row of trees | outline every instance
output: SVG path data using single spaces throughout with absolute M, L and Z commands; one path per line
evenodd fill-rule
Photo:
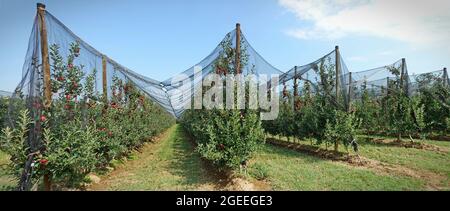
M 355 135 L 355 116 L 351 113 L 347 113 L 346 109 L 344 96 L 341 95 L 342 92 L 336 92 L 336 82 L 335 65 L 328 59 L 323 59 L 314 71 L 320 84 L 315 84 L 308 80 L 304 80 L 301 89 L 302 95 L 299 95 L 298 81 L 295 79 L 293 91 L 288 91 L 285 85 L 282 94 L 282 102 L 280 108 L 280 114 L 278 119 L 271 121 L 267 121 L 263 122 L 263 127 L 269 134 L 302 139 L 314 140 L 319 144 L 333 145 L 335 150 L 338 150 L 339 145 L 342 144 L 347 147 L 352 143 Z
M 412 98 L 408 96 L 408 91 L 406 87 L 405 81 L 402 81 L 402 77 L 400 71 L 396 69 L 391 69 L 391 73 L 395 75 L 398 80 L 390 80 L 386 88 L 385 95 L 380 98 L 374 98 L 370 96 L 364 84 L 363 87 L 362 100 L 356 102 L 356 113 L 360 120 L 359 128 L 367 132 L 373 131 L 378 132 L 384 131 L 397 135 L 399 142 L 403 135 L 410 135 L 422 131 L 424 127 L 424 106 L 419 104 L 416 98 Z
M 320 82 L 314 84 L 309 81 L 304 81 L 300 97 L 296 83 L 292 93 L 285 88 L 282 93 L 283 99 L 280 111 L 280 116 L 277 120 L 263 122 L 264 129 L 270 134 L 296 138 L 314 140 L 319 144 L 334 145 L 337 151 L 339 143 L 347 146 L 353 142 L 356 134 L 379 134 L 396 135 L 400 141 L 402 136 L 421 135 L 428 133 L 438 133 L 446 136 L 450 131 L 450 91 L 442 77 L 431 74 L 425 74 L 416 78 L 416 90 L 412 96 L 408 89 L 411 85 L 402 76 L 401 69 L 391 68 L 390 71 L 397 79 L 391 79 L 386 87 L 376 87 L 383 90 L 381 97 L 373 92 L 373 87 L 368 87 L 366 81 L 359 87 L 352 87 L 352 93 L 361 98 L 357 99 L 352 98 L 351 103 L 347 106 L 344 100 L 352 96 L 336 97 L 335 90 L 335 68 L 333 63 L 323 60 L 315 72 Z
M 45 106 L 42 97 L 14 100 L 22 102 L 28 101 L 29 107 L 15 108 L 19 111 L 15 128 L 4 128 L 0 141 L 0 149 L 11 156 L 11 170 L 18 179 L 23 179 L 24 167 L 29 164 L 32 169 L 32 183 L 38 184 L 39 180 L 44 176 L 45 183 L 51 183 L 64 186 L 75 186 L 83 182 L 90 172 L 103 169 L 109 165 L 111 161 L 128 155 L 130 151 L 141 146 L 144 142 L 174 124 L 174 119 L 166 112 L 154 103 L 150 101 L 129 81 L 124 81 L 114 74 L 111 86 L 112 95 L 108 100 L 102 99 L 101 95 L 95 91 L 96 75 L 96 69 L 86 75 L 82 65 L 76 65 L 75 61 L 79 55 L 79 43 L 72 43 L 68 58 L 64 59 L 60 54 L 58 45 L 50 46 L 51 70 L 51 84 L 53 96 L 58 96 L 51 103 L 50 107 Z M 43 93 L 42 86 L 37 85 L 39 93 Z M 30 163 L 29 157 L 33 158 Z
M 247 162 L 260 144 L 264 143 L 264 135 L 261 122 L 258 111 L 252 110 L 248 108 L 249 93 L 248 92 L 248 84 L 246 84 L 246 108 L 239 111 L 236 107 L 232 109 L 220 109 L 216 108 L 211 110 L 204 108 L 200 110 L 189 110 L 184 113 L 180 121 L 182 125 L 186 130 L 194 139 L 198 145 L 197 149 L 201 156 L 212 162 L 222 169 L 238 169 L 246 166 Z M 214 68 L 217 74 L 221 75 L 223 80 L 222 82 L 225 87 L 225 76 L 228 74 L 239 74 L 244 67 L 248 65 L 248 56 L 245 48 L 240 49 L 239 61 L 240 65 L 235 65 L 236 51 L 232 46 L 231 37 L 228 35 L 225 40 L 221 42 L 222 51 L 214 64 Z M 234 99 L 237 103 L 237 89 L 232 90 L 223 90 L 224 97 L 221 99 L 226 99 L 226 92 L 234 92 Z M 213 96 L 213 101 L 219 96 Z M 207 97 L 204 92 L 202 97 Z M 208 90 L 209 86 L 203 90 Z
M 449 84 L 448 79 L 430 73 L 428 74 L 424 74 L 417 78 L 418 82 L 418 94 L 416 98 L 419 104 L 423 106 L 424 122 L 424 132 L 433 133 L 431 132 L 439 133 L 447 136 L 450 132 L 450 88 Z M 446 73 L 443 74 L 446 76 Z
M 361 98 L 354 103 L 355 113 L 359 121 L 358 128 L 364 133 L 382 133 L 391 135 L 396 134 L 400 140 L 401 136 L 434 134 L 447 135 L 450 131 L 450 90 L 447 85 L 442 76 L 431 73 L 419 75 L 416 80 L 414 93 L 407 89 L 408 87 L 402 84 L 401 80 L 389 80 L 389 84 L 384 89 L 382 96 L 377 97 L 373 95 L 366 83 L 363 83 L 361 87 Z M 391 72 L 400 78 L 399 72 L 392 68 Z

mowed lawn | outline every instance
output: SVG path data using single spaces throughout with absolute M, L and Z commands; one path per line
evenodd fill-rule
M 445 178 L 440 182 L 440 186 L 447 190 L 450 190 L 450 142 L 425 140 L 417 140 L 415 141 L 431 145 L 437 146 L 445 151 L 439 152 L 421 149 L 396 147 L 379 144 L 375 144 L 369 141 L 365 141 L 361 142 L 361 150 L 360 154 L 368 158 L 378 160 L 390 164 L 404 166 L 423 175 L 435 174 Z M 426 176 L 424 176 L 423 180 L 427 180 Z
M 199 156 L 194 150 L 193 144 L 189 142 L 179 125 L 175 125 L 167 131 L 154 143 L 147 143 L 140 151 L 133 154 L 134 159 L 118 165 L 116 170 L 109 174 L 104 176 L 99 184 L 92 185 L 89 190 L 179 190 L 187 190 L 208 189 L 208 187 L 212 187 L 215 182 L 213 178 L 202 165 L 202 162 Z
M 260 149 L 253 160 L 249 170 L 251 176 L 256 178 L 263 179 L 269 182 L 274 190 L 400 190 L 450 190 L 450 142 L 428 141 L 422 141 L 428 144 L 438 146 L 447 152 L 438 152 L 421 149 L 407 148 L 374 143 L 368 140 L 360 141 L 360 150 L 359 155 L 372 160 L 379 161 L 395 170 L 391 171 L 381 171 L 377 168 L 365 167 L 356 167 L 343 162 L 333 161 L 315 156 L 308 155 L 304 153 L 267 144 Z M 305 141 L 300 144 L 310 145 L 310 141 Z M 346 150 L 341 147 L 341 152 Z M 405 171 L 405 175 L 399 172 Z
M 355 167 L 315 157 L 291 150 L 269 145 L 265 145 L 257 154 L 249 170 L 250 174 L 266 174 L 266 179 L 272 186 L 273 190 L 300 190 L 304 191 L 319 190 L 413 190 L 417 190 L 424 187 L 424 182 L 417 179 L 400 176 L 390 175 L 382 175 L 367 169 L 359 169 Z

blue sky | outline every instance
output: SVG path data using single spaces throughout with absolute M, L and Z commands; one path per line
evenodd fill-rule
M 403 57 L 407 59 L 409 73 L 418 73 L 437 70 L 450 65 L 450 1 L 445 0 L 416 1 L 412 0 L 241 0 L 106 0 L 40 0 L 47 5 L 47 9 L 80 37 L 100 51 L 127 67 L 139 73 L 158 80 L 164 80 L 196 64 L 213 50 L 226 33 L 234 29 L 236 22 L 240 22 L 244 33 L 252 46 L 270 63 L 284 72 L 295 65 L 307 64 L 333 50 L 335 45 L 340 45 L 342 55 L 351 71 L 359 71 L 389 64 Z M 36 11 L 36 0 L 0 0 L 0 90 L 13 90 L 19 81 L 33 21 Z

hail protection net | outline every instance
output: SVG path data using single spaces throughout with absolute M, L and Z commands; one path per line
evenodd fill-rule
M 310 92 L 315 93 L 321 92 L 330 95 L 335 101 L 339 107 L 346 108 L 348 95 L 348 80 L 346 77 L 348 74 L 348 70 L 338 51 L 334 50 L 321 58 L 309 64 L 300 66 L 296 66 L 280 76 L 280 89 L 285 90 L 294 91 L 294 87 L 296 83 L 298 88 L 296 91 L 300 97 L 303 93 L 303 88 L 307 83 L 311 88 Z
M 441 85 L 445 87 L 448 87 L 450 81 L 446 70 L 437 70 L 439 71 L 428 72 L 428 73 L 409 75 L 410 83 L 409 87 L 413 95 L 420 93 L 420 90 L 426 89 L 432 87 L 436 85 Z
M 11 93 L 6 91 L 0 90 L 0 97 L 9 97 L 13 94 Z
M 349 98 L 357 100 L 361 98 L 363 92 L 366 91 L 373 97 L 377 97 L 384 96 L 393 87 L 391 86 L 401 85 L 407 95 L 412 95 L 412 90 L 410 87 L 410 77 L 408 76 L 408 72 L 406 64 L 404 60 L 400 60 L 392 64 L 381 67 L 359 72 L 355 72 L 349 73 L 346 77 L 346 82 L 349 92 Z
M 187 70 L 175 76 L 164 81 L 158 81 L 147 77 L 132 71 L 109 58 L 82 40 L 50 13 L 46 11 L 45 16 L 45 22 L 47 34 L 47 40 L 52 77 L 57 80 L 59 79 L 54 65 L 56 58 L 52 54 L 57 53 L 65 64 L 69 64 L 67 60 L 70 56 L 74 45 L 78 45 L 79 51 L 73 61 L 73 65 L 81 67 L 84 77 L 81 83 L 85 83 L 86 76 L 91 76 L 95 79 L 93 84 L 95 95 L 101 95 L 104 93 L 103 80 L 103 68 L 106 67 L 106 93 L 109 98 L 119 92 L 111 88 L 111 85 L 118 82 L 124 83 L 131 83 L 137 87 L 150 98 L 174 116 L 178 117 L 183 113 L 185 106 L 191 99 L 195 87 L 201 85 L 201 79 L 217 70 L 217 62 L 218 58 L 224 55 L 224 51 L 228 51 L 236 47 L 236 30 L 230 31 L 214 50 L 213 52 L 200 62 Z M 43 96 L 43 78 L 41 46 L 40 27 L 38 16 L 36 16 L 23 68 L 23 77 L 13 96 L 14 99 L 32 99 L 32 97 L 39 98 Z M 241 66 L 241 73 L 245 75 L 250 74 L 260 75 L 261 74 L 280 74 L 282 72 L 272 66 L 261 57 L 250 45 L 243 34 L 241 34 L 240 43 L 242 57 L 245 57 L 245 61 Z M 59 97 L 57 93 L 52 97 Z M 16 107 L 13 107 L 11 111 L 14 111 Z
M 172 112 L 177 118 L 191 105 L 192 97 L 196 94 L 196 90 L 203 85 L 202 79 L 206 78 L 209 74 L 218 73 L 223 75 L 232 74 L 230 71 L 234 71 L 236 42 L 237 31 L 233 30 L 226 35 L 225 37 L 214 50 L 214 51 L 201 61 L 187 70 L 173 77 L 161 82 L 161 87 L 166 90 L 169 102 L 172 106 L 173 111 Z M 267 82 L 272 75 L 279 75 L 284 73 L 271 65 L 252 48 L 243 33 L 240 32 L 240 64 L 239 73 L 243 76 L 253 75 L 257 81 L 262 81 Z M 230 60 L 226 64 L 222 64 L 224 60 Z
M 51 77 L 52 89 L 59 86 L 59 82 L 70 80 L 60 72 L 76 68 L 81 76 L 80 83 L 84 85 L 88 84 L 92 87 L 91 91 L 83 88 L 83 96 L 89 96 L 89 100 L 94 100 L 100 104 L 108 102 L 104 98 L 110 99 L 119 95 L 127 88 L 127 84 L 133 85 L 142 93 L 169 113 L 178 118 L 186 109 L 186 105 L 190 104 L 196 88 L 202 85 L 202 79 L 209 74 L 219 72 L 223 69 L 234 69 L 225 67 L 220 62 L 228 59 L 232 61 L 226 65 L 234 66 L 234 50 L 237 46 L 237 40 L 239 40 L 240 52 L 240 64 L 239 73 L 246 75 L 253 74 L 257 76 L 269 77 L 274 74 L 278 75 L 283 73 L 271 65 L 254 50 L 243 34 L 239 32 L 239 39 L 236 30 L 229 32 L 213 51 L 206 58 L 187 70 L 175 76 L 163 81 L 158 81 L 137 73 L 123 66 L 97 50 L 80 38 L 49 12 L 45 11 L 43 18 L 38 14 L 35 18 L 22 72 L 22 79 L 12 95 L 8 115 L 8 125 L 14 128 L 20 111 L 27 107 L 33 120 L 39 117 L 44 106 L 44 72 L 42 55 L 44 43 L 47 47 Z M 30 151 L 34 151 L 39 148 L 41 128 L 37 120 L 30 132 L 29 141 Z M 52 90 L 52 100 L 64 97 L 64 92 Z M 41 38 L 44 27 L 46 32 L 46 39 Z M 79 86 L 77 83 L 71 86 Z

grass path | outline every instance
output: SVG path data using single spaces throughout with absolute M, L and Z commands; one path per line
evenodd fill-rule
M 91 185 L 87 190 L 176 190 L 222 190 L 227 188 L 229 182 L 224 176 L 217 172 L 210 166 L 200 159 L 192 144 L 178 125 L 175 125 L 160 136 L 156 141 L 147 144 L 138 152 L 133 155 L 134 159 L 127 161 L 120 165 L 113 171 L 107 175 L 102 177 L 100 183 Z

